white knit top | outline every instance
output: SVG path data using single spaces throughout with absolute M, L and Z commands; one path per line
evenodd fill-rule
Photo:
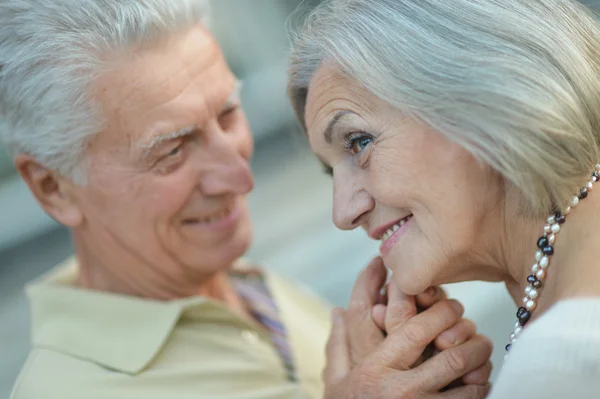
M 515 398 L 532 399 L 548 399 L 561 398 L 576 399 L 589 398 L 600 399 L 600 298 L 586 298 L 562 301 L 556 304 L 537 320 L 530 323 L 513 346 L 505 363 L 495 367 L 503 367 L 488 398 L 495 399 L 511 399 Z

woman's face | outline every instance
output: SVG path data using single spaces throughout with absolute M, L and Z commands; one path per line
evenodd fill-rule
M 310 84 L 305 117 L 311 148 L 333 174 L 334 190 L 333 220 L 340 229 L 349 230 L 363 226 L 370 238 L 381 241 L 380 251 L 385 263 L 394 273 L 394 277 L 404 293 L 414 295 L 422 292 L 429 286 L 474 279 L 495 280 L 500 278 L 481 265 L 490 229 L 498 219 L 502 186 L 498 176 L 473 158 L 469 153 L 420 121 L 409 118 L 356 83 L 336 72 L 334 68 L 324 66 L 315 75 Z M 496 224 L 495 230 L 502 228 Z

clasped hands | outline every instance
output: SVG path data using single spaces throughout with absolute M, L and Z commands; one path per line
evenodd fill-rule
M 360 274 L 353 290 L 348 310 L 336 309 L 332 311 L 333 327 L 327 346 L 327 364 L 324 374 L 326 390 L 325 399 L 386 399 L 417 398 L 476 399 L 485 398 L 490 388 L 488 381 L 491 371 L 490 357 L 492 352 L 492 343 L 486 338 L 477 334 L 474 323 L 462 317 L 464 310 L 459 302 L 447 299 L 443 290 L 434 287 L 415 297 L 403 295 L 393 282 L 388 283 L 385 297 L 380 293 L 388 274 L 379 256 Z

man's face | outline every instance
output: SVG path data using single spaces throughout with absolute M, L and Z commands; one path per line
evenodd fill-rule
M 240 105 L 237 80 L 229 69 L 217 43 L 206 29 L 199 27 L 159 45 L 111 58 L 109 64 L 114 67 L 94 84 L 92 95 L 101 107 L 109 125 L 90 142 L 87 159 L 88 184 L 76 190 L 76 197 L 85 218 L 83 225 L 78 228 L 91 244 L 98 243 L 98 251 L 114 251 L 115 256 L 124 255 L 124 259 L 135 259 L 137 264 L 150 266 L 155 278 L 168 280 L 177 274 L 190 277 L 208 275 L 227 267 L 246 251 L 251 241 L 251 225 L 245 196 L 254 186 L 249 164 L 253 147 L 251 133 Z M 139 270 L 125 273 L 140 273 L 145 271 Z

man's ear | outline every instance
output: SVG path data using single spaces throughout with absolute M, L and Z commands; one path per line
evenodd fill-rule
M 26 182 L 30 190 L 46 213 L 58 222 L 68 227 L 77 227 L 83 223 L 83 214 L 73 194 L 73 182 L 56 172 L 44 166 L 34 158 L 28 155 L 17 155 L 14 159 L 15 166 L 22 179 Z

